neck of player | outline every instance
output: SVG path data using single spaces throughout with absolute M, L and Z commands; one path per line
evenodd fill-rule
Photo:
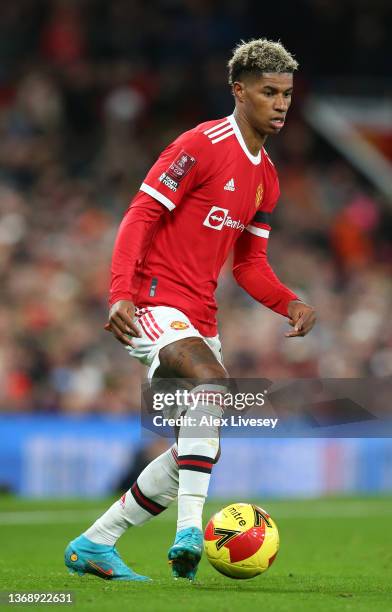
M 252 155 L 256 156 L 264 145 L 267 139 L 267 135 L 259 133 L 249 122 L 245 114 L 240 112 L 240 111 L 237 107 L 234 111 L 234 116 L 238 126 L 240 130 L 245 143 L 248 149 Z

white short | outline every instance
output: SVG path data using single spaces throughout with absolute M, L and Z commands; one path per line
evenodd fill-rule
M 142 335 L 141 338 L 131 338 L 135 347 L 125 346 L 128 353 L 145 365 L 149 366 L 148 377 L 150 380 L 153 376 L 155 371 L 160 365 L 159 352 L 161 348 L 178 340 L 190 337 L 201 337 L 222 365 L 221 348 L 221 344 L 218 335 L 213 337 L 203 337 L 200 333 L 192 324 L 186 315 L 179 310 L 171 307 L 161 306 L 156 307 L 136 308 L 135 321 Z

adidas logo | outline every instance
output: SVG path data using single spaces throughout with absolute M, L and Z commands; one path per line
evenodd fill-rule
M 225 184 L 224 189 L 225 190 L 234 192 L 235 190 L 234 179 L 232 178 Z

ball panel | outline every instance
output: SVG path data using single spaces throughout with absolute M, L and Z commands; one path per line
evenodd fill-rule
M 236 565 L 222 559 L 215 560 L 210 560 L 211 564 L 218 572 L 230 578 L 237 579 L 247 579 L 252 578 L 260 574 L 263 570 L 255 566 L 254 567 L 242 566 Z
M 265 535 L 265 528 L 263 524 L 261 527 L 254 527 L 238 535 L 229 542 L 226 545 L 230 552 L 230 561 L 233 563 L 246 559 L 256 553 L 260 549 L 263 544 Z
M 276 556 L 279 550 L 279 534 L 276 525 L 270 517 L 269 519 L 270 526 L 265 525 L 265 536 L 264 540 L 263 545 L 256 554 L 258 555 L 258 562 L 263 568 L 264 572 L 270 565 L 269 561 L 271 557 Z
M 278 553 L 278 551 L 269 559 L 268 563 L 268 567 L 270 567 L 275 559 Z
M 212 518 L 215 526 L 222 527 L 239 531 L 246 531 L 249 527 L 253 526 L 253 514 L 250 504 L 237 503 L 235 504 L 230 504 L 217 513 Z
M 212 518 L 208 523 L 205 529 L 204 535 L 204 539 L 208 541 L 213 541 L 219 538 L 218 537 L 214 535 L 214 518 L 216 517 L 212 517 Z
M 204 550 L 207 557 L 209 561 L 213 564 L 213 562 L 221 560 L 225 561 L 230 564 L 230 554 L 229 550 L 225 547 L 218 549 L 216 547 L 216 541 L 204 541 Z

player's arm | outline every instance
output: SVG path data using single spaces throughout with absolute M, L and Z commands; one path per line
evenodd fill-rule
M 133 322 L 134 311 L 132 283 L 137 264 L 142 262 L 153 237 L 157 225 L 162 216 L 170 214 L 180 205 L 185 193 L 196 186 L 204 177 L 205 171 L 201 160 L 202 136 L 191 131 L 183 134 L 163 151 L 146 176 L 137 195 L 125 215 L 119 229 L 112 256 L 109 321 L 104 328 L 113 333 L 118 340 L 124 344 L 132 346 L 132 342 L 129 336 L 137 337 L 141 335 Z
M 161 216 L 165 213 L 165 208 L 155 199 L 143 192 L 139 192 L 127 210 L 120 225 L 113 250 L 111 269 L 111 275 L 110 296 L 109 300 L 110 308 L 108 319 L 105 329 L 111 332 L 123 344 L 132 346 L 132 342 L 129 336 L 139 337 L 140 333 L 134 323 L 134 311 L 132 282 L 137 264 L 142 260 L 148 247 L 151 237 Z
M 237 241 L 234 250 L 233 273 L 238 284 L 250 295 L 256 300 L 272 310 L 288 318 L 293 331 L 286 333 L 286 337 L 304 336 L 311 330 L 315 322 L 315 313 L 313 308 L 300 300 L 297 295 L 282 283 L 273 271 L 268 261 L 267 252 L 267 247 L 270 228 L 270 213 L 258 212 L 251 223 Z

